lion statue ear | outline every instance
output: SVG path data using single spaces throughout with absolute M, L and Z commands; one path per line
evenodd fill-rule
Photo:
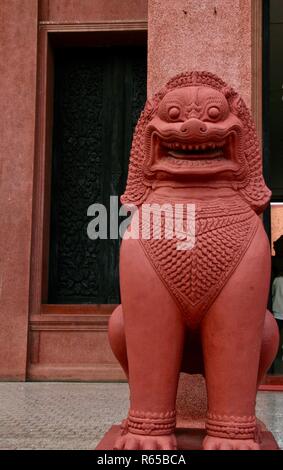
M 237 94 L 233 88 L 229 86 L 224 86 L 221 90 L 221 91 L 228 101 L 235 96 L 237 96 Z
M 154 108 L 154 104 L 153 99 L 148 98 L 146 102 L 144 107 L 144 111 L 150 113 Z
M 250 206 L 257 214 L 261 214 L 265 210 L 268 205 L 270 201 L 271 195 L 272 193 L 266 185 L 264 180 L 262 176 L 259 176 L 252 179 L 248 185 L 248 186 L 243 189 L 238 190 L 242 196 Z
M 267 206 L 271 197 L 271 192 L 265 183 L 262 171 L 262 157 L 260 149 L 260 145 L 256 130 L 255 125 L 249 110 L 241 97 L 237 93 L 233 93 L 228 99 L 231 111 L 243 122 L 245 131 L 244 138 L 244 147 L 245 157 L 248 167 L 248 173 L 243 183 L 239 189 L 241 195 L 257 214 L 261 214 Z
M 152 99 L 147 99 L 143 110 L 137 123 L 133 137 L 132 145 L 131 149 L 127 182 L 125 193 L 120 197 L 122 205 L 129 205 L 133 204 L 137 206 L 141 205 L 144 201 L 149 193 L 149 189 L 146 185 L 143 169 L 145 158 L 145 135 L 146 127 L 157 111 L 159 102 L 159 97 L 157 93 Z
M 244 178 L 237 187 L 238 192 L 252 208 L 258 214 L 262 212 L 268 204 L 271 194 L 265 183 L 262 172 L 262 159 L 260 151 L 260 147 L 255 128 L 250 112 L 242 99 L 236 91 L 217 76 L 208 72 L 203 71 L 201 72 L 187 72 L 179 74 L 174 77 L 158 92 L 154 95 L 152 99 L 148 99 L 142 112 L 134 133 L 130 157 L 129 169 L 126 189 L 124 194 L 121 198 L 122 204 L 132 203 L 138 206 L 145 200 L 150 190 L 143 171 L 144 164 L 146 156 L 145 151 L 145 134 L 147 125 L 157 112 L 159 104 L 166 93 L 175 89 L 187 86 L 205 86 L 213 88 L 223 93 L 228 101 L 232 112 L 243 122 L 245 131 L 244 138 L 244 149 L 248 170 Z

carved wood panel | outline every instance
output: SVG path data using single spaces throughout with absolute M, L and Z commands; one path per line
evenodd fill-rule
M 49 270 L 49 303 L 119 303 L 118 257 L 119 251 L 119 240 L 89 240 L 86 229 L 91 219 L 87 216 L 87 208 L 94 203 L 101 203 L 105 205 L 109 216 L 109 197 L 123 193 L 126 181 L 128 161 L 133 130 L 146 98 L 146 51 L 144 47 L 105 47 L 101 48 L 79 48 L 63 49 L 55 51 L 55 83 L 52 178 L 50 251 Z

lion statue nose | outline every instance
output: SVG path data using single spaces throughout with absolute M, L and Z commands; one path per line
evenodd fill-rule
M 206 124 L 198 119 L 194 118 L 191 118 L 182 124 L 181 128 L 181 132 L 191 134 L 203 134 L 207 132 L 207 128 Z

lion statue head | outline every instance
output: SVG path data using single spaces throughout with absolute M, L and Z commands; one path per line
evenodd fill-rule
M 249 111 L 241 97 L 217 76 L 207 72 L 194 72 L 180 73 L 170 80 L 152 99 L 147 101 L 136 127 L 133 139 L 126 190 L 121 199 L 122 203 L 140 205 L 144 201 L 151 190 L 160 186 L 189 187 L 229 187 L 240 193 L 244 200 L 258 213 L 262 212 L 270 199 L 270 192 L 265 184 L 262 173 L 262 158 L 254 124 Z

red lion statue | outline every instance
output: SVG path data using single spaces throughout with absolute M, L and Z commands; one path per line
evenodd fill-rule
M 122 197 L 123 204 L 135 204 L 138 208 L 137 213 L 141 216 L 144 207 L 160 207 L 161 237 L 155 238 L 152 218 L 144 228 L 148 236 L 123 239 L 120 254 L 121 305 L 114 311 L 110 321 L 109 332 L 111 346 L 129 379 L 130 391 L 130 411 L 113 448 L 120 449 L 175 449 L 175 405 L 179 371 L 200 372 L 205 376 L 208 399 L 206 426 L 207 434 L 203 442 L 203 449 L 260 449 L 260 439 L 255 413 L 255 401 L 257 388 L 275 356 L 278 343 L 278 332 L 274 317 L 266 310 L 270 280 L 270 246 L 259 215 L 269 202 L 270 192 L 263 179 L 260 149 L 254 125 L 246 105 L 236 92 L 215 75 L 205 72 L 187 72 L 172 78 L 163 89 L 147 102 L 138 122 L 133 139 L 126 192 Z M 175 210 L 173 216 L 170 207 L 194 206 L 195 242 L 189 249 L 177 249 L 178 233 L 169 238 L 164 236 L 165 220 L 176 219 L 185 223 L 185 215 Z

